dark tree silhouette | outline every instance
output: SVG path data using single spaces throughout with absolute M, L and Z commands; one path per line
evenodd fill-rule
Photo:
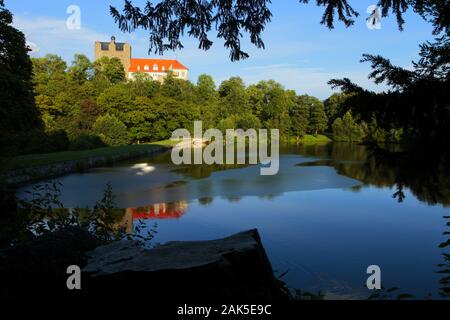
M 11 26 L 13 18 L 11 12 L 4 7 L 4 1 L 0 0 L 0 129 L 1 133 L 0 140 L 0 154 L 15 152 L 27 138 L 27 133 L 34 129 L 40 130 L 42 126 L 38 110 L 35 106 L 34 99 L 32 81 L 32 64 L 28 53 L 29 49 L 26 45 L 23 33 Z
M 268 6 L 272 0 L 162 0 L 155 4 L 147 1 L 145 7 L 134 6 L 130 0 L 126 0 L 121 14 L 115 7 L 110 6 L 110 12 L 121 30 L 125 32 L 132 32 L 137 29 L 149 30 L 149 51 L 161 54 L 168 50 L 174 50 L 184 48 L 180 39 L 185 33 L 199 40 L 199 48 L 205 50 L 210 49 L 213 43 L 208 35 L 214 26 L 217 32 L 217 37 L 225 41 L 224 46 L 230 50 L 230 57 L 232 61 L 248 58 L 248 54 L 241 50 L 241 40 L 244 32 L 248 33 L 252 44 L 259 48 L 265 48 L 261 35 L 271 18 L 272 14 Z M 433 23 L 436 34 L 448 27 L 449 15 L 449 0 L 380 0 L 378 4 L 384 17 L 388 16 L 390 10 L 396 16 L 400 30 L 403 30 L 404 21 L 403 14 L 409 7 L 425 19 Z M 336 18 L 348 27 L 354 24 L 354 18 L 360 14 L 353 9 L 348 0 L 316 0 L 316 5 L 324 7 L 324 13 L 320 22 L 332 30 Z M 310 0 L 299 0 L 300 3 L 308 4 Z
M 354 114 L 369 122 L 374 115 L 386 129 L 402 127 L 410 136 L 419 136 L 427 138 L 448 137 L 449 113 L 448 103 L 450 44 L 449 45 L 450 0 L 379 0 L 378 5 L 381 10 L 381 14 L 384 18 L 390 13 L 395 14 L 400 31 L 405 26 L 403 15 L 407 9 L 411 9 L 434 27 L 433 34 L 437 37 L 434 43 L 427 42 L 421 45 L 420 60 L 414 63 L 414 71 L 392 65 L 389 60 L 378 55 L 363 54 L 362 62 L 370 62 L 373 70 L 368 76 L 378 84 L 386 83 L 393 91 L 379 95 L 365 90 L 347 79 L 332 80 L 328 83 L 334 87 L 340 87 L 344 92 L 351 93 L 353 103 L 348 103 Z M 249 33 L 251 42 L 259 48 L 264 48 L 261 34 L 272 15 L 269 9 L 270 0 L 161 0 L 156 6 L 148 2 L 143 10 L 126 0 L 122 14 L 113 6 L 109 10 L 122 31 L 131 32 L 139 28 L 150 30 L 150 50 L 161 54 L 165 51 L 183 48 L 180 38 L 185 33 L 199 40 L 199 48 L 209 50 L 213 43 L 207 36 L 214 26 L 217 31 L 217 37 L 223 39 L 233 61 L 248 58 L 248 54 L 241 50 L 241 40 L 244 32 Z M 325 7 L 321 22 L 332 30 L 336 18 L 348 27 L 352 25 L 358 14 L 351 6 L 348 0 L 316 0 L 315 5 Z M 300 3 L 308 4 L 310 0 L 299 0 Z

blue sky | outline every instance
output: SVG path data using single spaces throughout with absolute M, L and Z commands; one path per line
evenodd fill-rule
M 391 59 L 393 63 L 407 68 L 411 68 L 411 61 L 417 59 L 418 45 L 425 40 L 432 39 L 431 33 L 432 27 L 411 11 L 406 14 L 406 23 L 404 32 L 399 32 L 394 15 L 384 19 L 380 30 L 369 30 L 366 26 L 366 10 L 369 5 L 375 4 L 377 0 L 354 0 L 350 2 L 360 14 L 353 27 L 346 28 L 338 22 L 335 29 L 329 30 L 319 23 L 324 9 L 316 7 L 313 0 L 309 5 L 299 4 L 298 0 L 274 0 L 270 6 L 273 16 L 262 36 L 266 46 L 265 50 L 256 49 L 245 37 L 243 41 L 243 49 L 250 54 L 250 59 L 233 63 L 229 59 L 229 53 L 223 46 L 223 42 L 213 37 L 214 43 L 213 48 L 206 52 L 197 49 L 197 41 L 188 38 L 184 40 L 185 49 L 175 52 L 167 52 L 163 58 L 174 58 L 179 60 L 190 69 L 190 80 L 195 82 L 198 76 L 203 73 L 212 74 L 217 84 L 232 76 L 241 76 L 248 85 L 263 80 L 273 79 L 283 84 L 286 88 L 295 90 L 299 94 L 309 94 L 324 99 L 333 92 L 326 83 L 331 78 L 348 77 L 362 86 L 377 91 L 384 90 L 385 86 L 376 86 L 367 78 L 370 68 L 368 64 L 359 63 L 362 53 L 380 54 Z M 13 13 L 15 17 L 14 25 L 26 34 L 27 40 L 38 46 L 38 51 L 32 56 L 42 56 L 48 53 L 58 54 L 70 63 L 75 53 L 82 53 L 93 59 L 94 40 L 107 41 L 114 34 L 119 41 L 124 41 L 132 44 L 133 58 L 148 58 L 148 38 L 145 31 L 140 31 L 133 34 L 125 34 L 120 31 L 109 14 L 109 4 L 122 8 L 123 0 L 42 0 L 38 1 L 18 0 L 6 0 L 6 5 Z M 67 30 L 66 19 L 70 16 L 66 12 L 69 5 L 78 5 L 81 10 L 81 30 Z M 133 4 L 144 4 L 145 0 L 134 0 Z

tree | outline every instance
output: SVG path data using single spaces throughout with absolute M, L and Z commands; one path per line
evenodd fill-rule
M 133 101 L 130 90 L 126 84 L 118 84 L 110 87 L 100 94 L 97 99 L 97 103 L 103 113 L 109 113 L 114 115 L 120 119 L 123 119 L 123 114 L 133 109 Z
M 195 92 L 194 85 L 189 81 L 184 80 L 175 78 L 170 71 L 168 75 L 165 79 L 161 87 L 161 94 L 168 97 L 184 101 L 193 101 L 194 97 L 194 90 Z
M 153 125 L 153 121 L 154 123 L 158 117 L 158 113 L 155 107 L 152 103 L 151 99 L 145 96 L 139 96 L 134 99 L 133 109 L 129 111 L 124 114 L 124 122 L 129 129 L 130 135 L 131 140 L 139 143 L 142 141 L 151 141 L 155 136 Z
M 82 84 L 86 81 L 92 78 L 93 74 L 93 65 L 88 58 L 84 55 L 80 54 L 76 54 L 72 63 L 72 65 L 69 69 L 69 74 L 70 78 L 80 84 Z
M 212 104 L 216 103 L 218 98 L 216 89 L 216 85 L 213 80 L 212 76 L 205 74 L 201 74 L 198 78 L 197 82 L 196 93 L 196 102 L 202 105 Z
M 213 28 L 217 31 L 217 38 L 224 40 L 224 46 L 230 50 L 230 57 L 232 61 L 248 58 L 248 54 L 241 50 L 241 39 L 244 34 L 248 34 L 251 42 L 258 48 L 265 48 L 261 35 L 265 28 L 266 24 L 270 22 L 272 14 L 268 7 L 269 0 L 233 0 L 225 1 L 209 0 L 201 1 L 163 0 L 155 4 L 147 1 L 144 10 L 137 6 L 133 6 L 130 0 L 125 0 L 122 14 L 114 7 L 110 5 L 110 13 L 119 27 L 124 32 L 133 32 L 137 29 L 149 30 L 150 46 L 149 51 L 161 54 L 168 50 L 182 49 L 183 45 L 180 38 L 186 34 L 199 40 L 199 49 L 209 50 L 214 43 L 207 37 Z M 399 28 L 403 29 L 403 14 L 408 8 L 412 8 L 418 14 L 435 25 L 435 32 L 439 32 L 448 27 L 450 17 L 447 10 L 449 6 L 449 0 L 380 0 L 378 4 L 381 8 L 383 17 L 388 16 L 390 9 L 396 16 Z M 360 15 L 350 4 L 348 0 L 317 0 L 315 5 L 325 7 L 321 22 L 330 29 L 334 28 L 334 21 L 336 17 L 348 27 L 354 24 L 354 18 Z M 300 3 L 308 4 L 309 0 L 299 0 Z
M 195 101 L 199 106 L 201 111 L 203 124 L 203 128 L 213 128 L 216 123 L 218 103 L 218 94 L 216 89 L 216 85 L 213 79 L 210 75 L 203 74 L 198 77 L 195 93 Z
M 324 110 L 324 106 L 322 102 L 315 97 L 305 94 L 298 97 L 297 103 L 302 110 L 302 112 L 306 112 L 308 109 L 309 116 L 307 117 L 308 119 L 309 126 L 307 130 L 308 133 L 312 133 L 316 135 L 320 132 L 326 131 L 328 121 Z
M 128 135 L 126 126 L 117 118 L 115 116 L 108 114 L 97 118 L 93 126 L 93 132 L 97 134 L 105 144 L 113 146 L 127 144 L 128 142 Z
M 36 105 L 43 114 L 47 114 L 53 117 L 64 114 L 62 108 L 67 106 L 64 103 L 64 96 L 68 96 L 73 97 L 73 93 L 68 93 L 69 81 L 66 73 L 67 65 L 65 61 L 59 56 L 52 54 L 47 54 L 44 58 L 32 58 L 33 70 L 33 77 L 34 91 L 36 95 Z
M 309 126 L 310 107 L 306 103 L 301 103 L 300 99 L 297 99 L 297 103 L 291 108 L 289 113 L 291 120 L 291 132 L 297 139 L 303 137 L 307 133 Z
M 329 121 L 329 125 L 331 126 L 335 119 L 339 117 L 341 117 L 348 111 L 349 107 L 348 105 L 347 107 L 347 102 L 348 98 L 352 95 L 350 95 L 343 93 L 334 93 L 328 98 L 324 101 L 324 105 L 325 111 Z
M 95 121 L 100 114 L 100 110 L 98 106 L 95 101 L 89 100 L 83 100 L 80 105 L 80 109 L 78 114 L 75 119 L 75 123 L 77 124 L 77 128 L 81 131 L 90 131 Z
M 114 57 L 112 58 L 107 57 L 103 57 L 96 60 L 93 65 L 94 71 L 94 77 L 99 81 L 106 81 L 112 84 L 116 84 L 125 81 L 125 73 L 123 65 L 120 59 Z
M 228 80 L 223 81 L 219 87 L 218 94 L 219 92 L 219 112 L 223 118 L 233 115 L 241 114 L 249 112 L 250 108 L 248 95 L 246 91 L 245 85 L 242 79 L 238 77 L 233 77 Z
M 138 72 L 133 75 L 134 79 L 130 84 L 132 95 L 133 98 L 138 97 L 155 97 L 159 92 L 161 88 L 161 85 L 159 81 L 153 81 L 148 75 L 144 73 Z
M 328 125 L 328 120 L 325 113 L 324 109 L 323 104 L 319 103 L 321 104 L 311 105 L 310 114 L 310 129 L 313 134 L 316 135 L 323 132 L 327 129 Z
M 11 26 L 13 19 L 12 14 L 5 7 L 3 1 L 0 1 L 0 112 L 0 129 L 2 133 L 0 140 L 0 153 L 7 153 L 20 151 L 27 139 L 27 135 L 33 130 L 41 131 L 43 126 L 38 109 L 36 108 L 34 100 L 32 78 L 32 64 L 28 52 L 23 33 Z
M 333 133 L 333 139 L 337 141 L 358 142 L 363 141 L 366 137 L 368 133 L 368 129 L 367 124 L 363 121 L 360 125 L 354 120 L 352 115 L 349 110 L 342 118 L 337 118 L 333 123 L 332 127 Z
M 378 0 L 378 6 L 381 10 L 381 16 L 386 17 L 391 12 L 395 15 L 399 29 L 403 30 L 404 22 L 403 15 L 409 8 L 434 26 L 433 34 L 437 37 L 434 43 L 427 42 L 421 45 L 420 60 L 414 63 L 414 71 L 393 66 L 389 60 L 377 55 L 364 55 L 362 61 L 371 63 L 373 71 L 369 76 L 377 83 L 386 82 L 393 90 L 383 96 L 365 90 L 346 79 L 329 81 L 331 86 L 340 88 L 345 92 L 359 96 L 352 98 L 350 109 L 363 120 L 374 113 L 383 127 L 400 127 L 414 137 L 421 137 L 423 141 L 439 139 L 444 142 L 450 138 L 450 118 L 448 106 L 449 96 L 450 27 L 449 0 Z M 121 30 L 125 32 L 133 32 L 137 29 L 149 30 L 150 36 L 150 50 L 161 53 L 167 50 L 174 50 L 183 48 L 180 38 L 186 34 L 199 40 L 199 49 L 208 50 L 213 44 L 208 36 L 213 27 L 217 28 L 217 38 L 223 38 L 225 47 L 229 49 L 231 61 L 248 58 L 248 54 L 241 50 L 241 39 L 244 34 L 249 34 L 251 42 L 259 48 L 265 47 L 261 35 L 272 14 L 269 9 L 267 0 L 192 1 L 176 0 L 162 0 L 155 5 L 147 2 L 145 10 L 132 5 L 130 0 L 125 0 L 125 5 L 121 14 L 115 7 L 110 7 L 110 12 Z M 317 0 L 315 5 L 325 7 L 321 22 L 332 30 L 336 18 L 348 27 L 354 24 L 354 20 L 359 14 L 350 4 L 350 0 Z M 301 3 L 309 3 L 309 0 L 300 0 Z

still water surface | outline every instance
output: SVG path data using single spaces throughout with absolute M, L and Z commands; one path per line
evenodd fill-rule
M 289 286 L 316 293 L 320 291 L 330 298 L 366 298 L 372 293 L 365 288 L 367 266 L 375 264 L 381 266 L 383 287 L 398 287 L 403 292 L 423 298 L 431 294 L 433 298 L 441 298 L 445 284 L 439 283 L 446 275 L 438 272 L 442 268 L 448 248 L 439 244 L 446 242 L 448 237 L 444 232 L 448 231 L 446 216 L 450 216 L 450 184 L 448 162 L 439 153 L 422 157 L 398 152 L 392 153 L 357 145 L 336 143 L 322 146 L 288 146 L 281 149 L 280 170 L 277 176 L 259 176 L 259 166 L 222 167 L 218 166 L 190 166 L 178 167 L 171 164 L 170 153 L 139 159 L 109 167 L 90 170 L 84 173 L 67 175 L 58 179 L 63 185 L 61 200 L 66 207 L 78 207 L 93 206 L 100 198 L 107 182 L 111 182 L 118 207 L 127 208 L 120 220 L 130 231 L 139 219 L 150 226 L 158 222 L 156 241 L 162 243 L 173 240 L 194 240 L 215 239 L 248 229 L 258 228 L 274 270 L 279 274 L 287 272 L 283 279 Z M 30 185 L 18 191 L 22 197 Z

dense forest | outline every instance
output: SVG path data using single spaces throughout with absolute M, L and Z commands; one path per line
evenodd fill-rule
M 341 88 L 343 92 L 335 94 L 324 101 L 304 94 L 299 96 L 294 92 L 271 80 L 247 86 L 239 77 L 233 77 L 216 86 L 211 76 L 201 75 L 195 84 L 189 81 L 177 80 L 169 75 L 163 85 L 139 75 L 135 81 L 127 81 L 120 60 L 104 58 L 92 63 L 85 55 L 77 54 L 69 65 L 56 55 L 48 55 L 42 58 L 30 58 L 23 34 L 12 26 L 12 15 L 0 0 L 1 49 L 0 54 L 0 98 L 3 104 L 0 113 L 0 154 L 7 155 L 96 148 L 100 146 L 148 142 L 170 138 L 172 131 L 178 128 L 191 128 L 194 120 L 203 120 L 205 128 L 278 128 L 283 139 L 299 141 L 306 134 L 332 133 L 333 140 L 363 142 L 386 142 L 446 140 L 448 133 L 449 110 L 448 103 L 449 59 L 448 20 L 443 6 L 433 1 L 415 2 L 413 9 L 435 26 L 436 43 L 423 43 L 420 53 L 421 59 L 415 63 L 412 71 L 393 66 L 387 59 L 374 55 L 365 55 L 362 60 L 372 64 L 373 72 L 369 75 L 378 83 L 386 82 L 393 90 L 379 94 L 364 90 L 348 79 L 330 80 L 330 85 Z M 111 13 L 122 29 L 132 30 L 129 17 L 112 8 Z M 245 58 L 239 47 L 231 45 L 232 58 Z M 322 22 L 332 28 L 333 18 L 326 11 Z M 164 31 L 165 25 L 162 21 L 160 28 L 150 31 L 155 37 Z M 408 5 L 397 12 L 400 28 L 404 22 L 401 18 Z M 254 29 L 256 44 L 263 28 Z M 181 31 L 193 23 L 187 21 L 179 26 Z M 261 14 L 264 24 L 269 20 L 262 9 Z M 384 17 L 390 5 L 386 4 L 382 6 Z M 337 17 L 345 23 L 347 18 L 341 14 Z M 328 8 L 336 9 L 331 1 Z
M 287 90 L 280 84 L 272 80 L 246 86 L 241 78 L 233 77 L 224 81 L 217 87 L 212 77 L 205 74 L 199 76 L 196 83 L 174 78 L 169 74 L 164 83 L 151 80 L 144 74 L 138 75 L 134 81 L 127 81 L 120 59 L 104 57 L 92 63 L 85 55 L 77 54 L 70 65 L 56 55 L 47 55 L 42 58 L 31 58 L 33 98 L 42 122 L 42 129 L 36 129 L 20 151 L 27 153 L 88 149 L 104 146 L 156 141 L 170 138 L 172 131 L 179 128 L 192 128 L 194 120 L 202 120 L 205 128 L 218 128 L 224 130 L 230 128 L 278 128 L 284 140 L 299 140 L 306 134 L 316 135 L 333 130 L 337 140 L 352 141 L 362 141 L 370 137 L 382 141 L 400 138 L 398 134 L 378 129 L 375 118 L 373 123 L 357 123 L 350 112 L 342 114 L 349 95 L 335 94 L 323 102 L 314 97 L 306 95 L 297 96 L 293 90 Z
M 72 148 L 84 148 L 96 143 L 104 143 L 109 145 L 155 141 L 170 138 L 172 131 L 179 128 L 192 128 L 194 120 L 202 120 L 205 128 L 278 128 L 286 137 L 292 135 L 300 137 L 307 133 L 319 134 L 327 129 L 327 117 L 323 103 L 317 99 L 306 96 L 297 97 L 295 92 L 284 89 L 280 84 L 273 81 L 265 81 L 246 87 L 241 78 L 234 77 L 222 82 L 217 88 L 212 77 L 208 75 L 200 75 L 196 84 L 175 78 L 169 74 L 166 80 L 162 83 L 148 79 L 145 74 L 138 75 L 134 81 L 127 81 L 119 60 L 106 58 L 91 63 L 88 58 L 82 55 L 77 55 L 69 68 L 62 59 L 54 55 L 47 55 L 45 58 L 33 58 L 33 80 L 36 105 L 41 112 L 46 132 L 65 132 Z

